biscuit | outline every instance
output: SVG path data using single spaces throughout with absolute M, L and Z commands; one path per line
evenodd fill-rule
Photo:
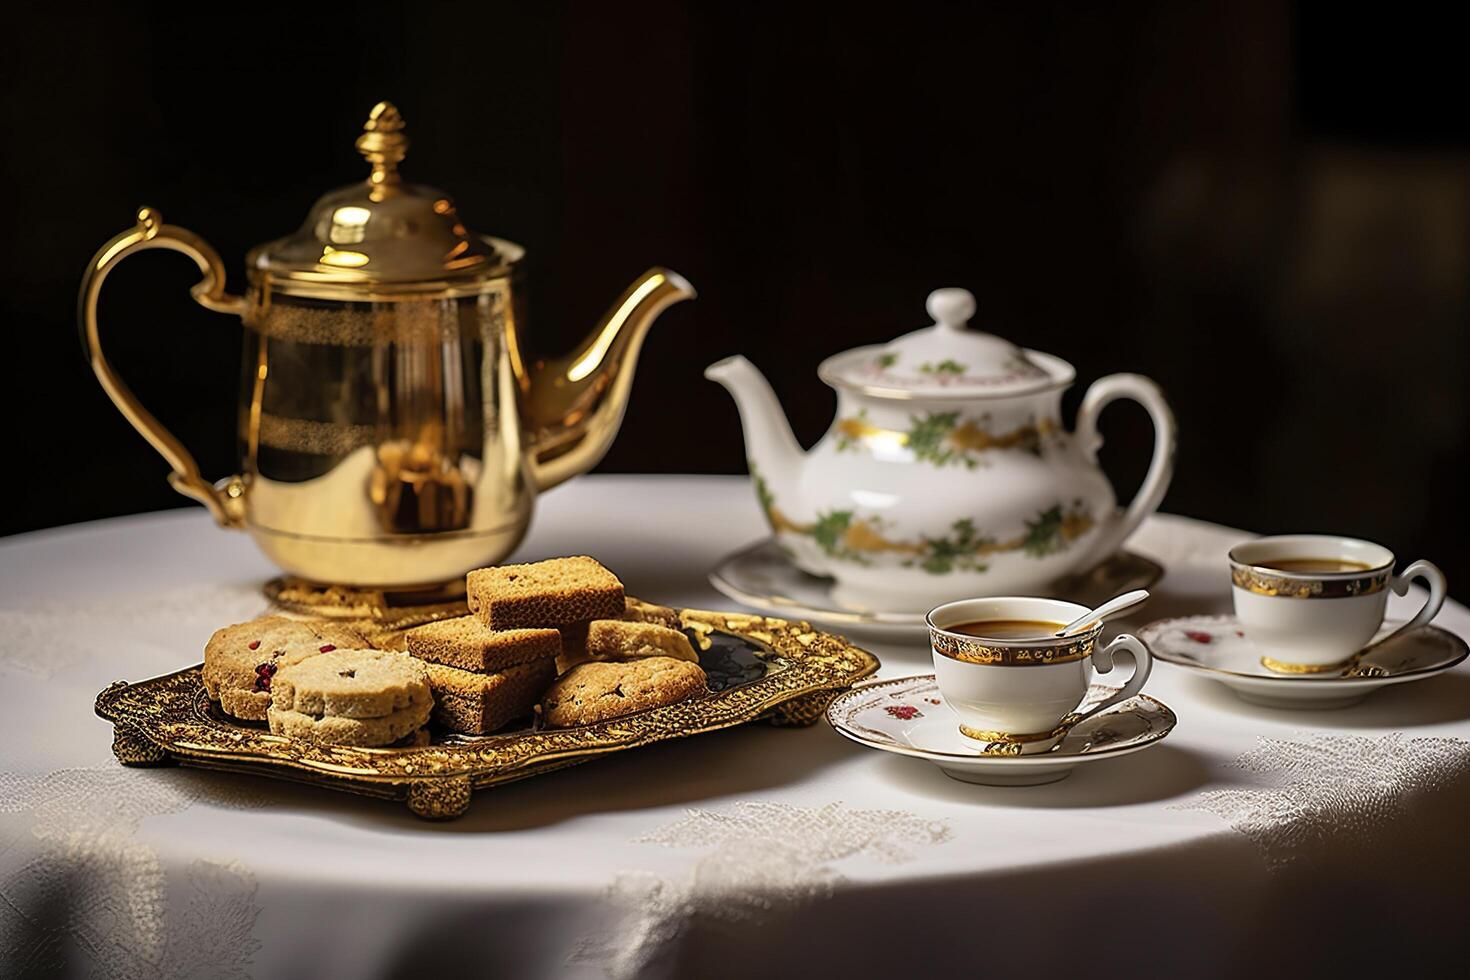
M 623 663 L 595 662 L 580 664 L 552 684 L 542 700 L 543 719 L 551 728 L 592 724 L 651 708 L 674 703 L 705 692 L 705 672 L 695 664 L 667 657 L 651 657 Z
M 682 621 L 677 611 L 670 607 L 647 602 L 627 596 L 625 610 L 621 618 L 623 621 L 652 623 L 676 630 L 682 629 Z
M 663 656 L 696 663 L 698 658 L 688 638 L 682 631 L 649 622 L 630 622 L 615 620 L 596 620 L 589 624 L 585 644 L 585 655 L 592 660 L 630 659 Z
M 352 718 L 329 715 L 320 717 L 272 705 L 267 713 L 271 733 L 326 745 L 344 745 L 360 747 L 380 747 L 396 742 L 417 731 L 428 721 L 432 707 L 431 699 L 425 700 L 382 717 L 370 718 Z
M 279 668 L 272 682 L 272 708 L 311 716 L 356 719 L 382 718 L 432 701 L 428 673 L 423 663 L 405 653 L 357 649 L 342 649 L 319 654 Z
M 212 635 L 205 648 L 202 681 L 209 697 L 219 702 L 225 712 L 237 718 L 249 720 L 265 720 L 271 700 L 272 678 L 279 668 L 339 647 L 352 648 L 367 646 L 368 642 L 358 631 L 339 624 L 296 620 L 281 616 L 266 616 L 247 622 L 221 628 Z
M 428 624 L 411 630 L 407 635 L 407 648 L 410 653 L 422 660 L 470 671 L 490 672 L 534 660 L 554 658 L 561 652 L 561 637 L 557 630 L 548 628 L 491 631 L 476 616 L 465 616 Z
M 623 586 L 616 576 L 589 556 L 552 559 L 532 564 L 498 566 L 471 571 L 466 578 L 468 607 L 492 630 L 559 626 L 600 618 L 616 618 L 625 611 L 625 596 Z
M 482 735 L 497 731 L 513 720 L 531 713 L 536 703 L 556 675 L 553 659 L 544 658 L 509 667 L 496 673 L 475 673 L 437 664 L 426 664 L 435 698 L 433 720 L 448 730 L 464 734 Z
M 624 613 L 617 620 L 633 623 L 650 623 L 676 630 L 682 630 L 682 620 L 678 612 L 672 608 L 647 602 L 627 596 Z M 559 627 L 563 649 L 557 659 L 558 671 L 563 673 L 571 667 L 590 659 L 587 654 L 587 636 L 590 622 L 585 621 Z M 677 655 L 672 651 L 668 655 Z

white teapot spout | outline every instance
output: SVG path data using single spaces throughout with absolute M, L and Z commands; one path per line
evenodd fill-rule
M 746 453 L 752 475 L 757 480 L 763 504 L 773 498 L 792 503 L 799 501 L 800 473 L 807 457 L 795 438 L 774 392 L 762 373 L 744 356 L 737 355 L 718 361 L 705 369 L 705 377 L 724 386 L 736 402 L 744 434 Z

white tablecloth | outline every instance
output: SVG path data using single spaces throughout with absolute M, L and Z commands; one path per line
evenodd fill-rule
M 398 805 L 257 778 L 180 769 L 124 770 L 111 760 L 109 725 L 91 714 L 94 695 L 114 679 L 140 680 L 197 661 L 212 629 L 261 610 L 258 586 L 274 572 L 245 537 L 217 531 L 201 510 L 103 521 L 6 539 L 0 550 L 0 903 L 1 975 L 334 977 L 447 976 L 918 976 L 940 967 L 970 976 L 1156 975 L 1237 976 L 1251 968 L 1326 974 L 1388 966 L 1412 972 L 1455 943 L 1467 906 L 1465 743 L 1470 736 L 1470 668 L 1385 690 L 1349 710 L 1294 714 L 1245 704 L 1221 687 L 1160 663 L 1147 690 L 1176 709 L 1179 727 L 1160 747 L 1089 767 L 1052 786 L 1001 790 L 954 782 L 923 761 L 881 755 L 845 741 L 824 724 L 797 730 L 752 726 L 638 750 L 479 794 L 466 817 L 446 824 L 422 823 Z M 591 552 L 617 571 L 632 593 L 672 604 L 734 609 L 704 579 L 717 557 L 763 534 L 752 490 L 736 478 L 586 477 L 546 496 L 518 558 Z M 1164 562 L 1169 573 L 1134 624 L 1168 615 L 1228 611 L 1225 549 L 1243 534 L 1181 517 L 1155 517 L 1130 545 Z M 928 670 L 926 648 L 873 645 L 887 677 Z M 1470 612 L 1451 601 L 1437 623 L 1470 635 Z M 1394 598 L 1400 615 L 1417 600 Z

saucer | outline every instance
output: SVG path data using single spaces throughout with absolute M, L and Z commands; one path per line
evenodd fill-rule
M 1156 658 L 1220 681 L 1248 702 L 1273 707 L 1328 709 L 1353 705 L 1380 687 L 1426 678 L 1462 662 L 1470 651 L 1465 642 L 1456 635 L 1433 626 L 1425 626 L 1373 648 L 1351 662 L 1340 672 L 1293 674 L 1274 673 L 1261 664 L 1262 651 L 1247 639 L 1234 616 L 1195 616 L 1158 621 L 1143 628 L 1137 634 L 1149 647 Z M 1398 622 L 1387 622 L 1379 629 L 1375 641 L 1403 625 Z
M 995 786 L 1024 786 L 1051 783 L 1066 777 L 1078 765 L 1137 752 L 1163 739 L 1177 724 L 1172 709 L 1151 696 L 1141 694 L 1073 726 L 1053 750 L 1035 755 L 986 755 L 976 742 L 960 734 L 957 717 L 944 702 L 932 673 L 902 678 L 865 681 L 833 700 L 826 713 L 827 720 L 841 735 L 873 749 L 932 761 L 955 780 Z M 1117 689 L 1094 684 L 1083 707 L 1112 695 Z
M 723 558 L 709 574 L 709 582 L 725 596 L 769 615 L 807 620 L 825 628 L 881 640 L 920 641 L 927 638 L 926 609 L 903 612 L 881 612 L 839 604 L 833 596 L 834 580 L 805 573 L 790 562 L 773 538 L 766 538 Z M 1152 560 L 1127 550 L 1121 551 L 1090 572 L 1058 581 L 1047 595 L 1092 607 L 1122 592 L 1151 587 L 1164 576 L 1164 568 Z

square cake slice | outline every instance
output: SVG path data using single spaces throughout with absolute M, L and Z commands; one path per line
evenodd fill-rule
M 516 719 L 530 714 L 534 706 L 557 675 L 553 659 L 540 659 L 509 667 L 502 671 L 488 674 L 471 672 L 433 663 L 426 664 L 434 697 L 433 720 L 446 729 L 463 734 L 484 735 L 497 731 Z
M 552 559 L 531 564 L 507 565 L 474 570 L 467 575 L 467 596 L 469 608 L 492 630 L 561 626 L 588 620 L 620 617 L 625 609 L 624 586 L 611 571 L 589 556 Z
M 427 624 L 409 631 L 407 635 L 407 650 L 419 659 L 469 671 L 490 672 L 540 659 L 553 658 L 562 653 L 561 635 L 556 629 L 546 628 L 493 631 L 475 616 L 470 615 Z

